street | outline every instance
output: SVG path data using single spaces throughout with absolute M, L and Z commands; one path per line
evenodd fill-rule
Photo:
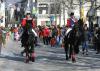
M 6 3 L 9 4 L 13 4 L 18 2 L 22 0 L 6 0 Z
M 2 53 L 0 57 L 0 71 L 99 71 L 100 69 L 100 54 L 96 55 L 98 54 L 94 54 L 96 53 L 94 50 L 90 49 L 89 54 L 90 55 L 82 55 L 81 51 L 79 55 L 77 55 L 77 61 L 76 63 L 72 63 L 71 60 L 67 61 L 65 60 L 65 56 L 63 48 L 56 47 L 44 46 L 41 42 L 40 44 L 39 42 L 40 46 L 37 46 L 35 49 L 36 57 L 36 61 L 34 63 L 30 62 L 28 63 L 24 63 L 24 57 L 22 57 L 20 53 L 23 49 L 22 47 L 21 49 L 21 43 L 16 41 L 9 40 L 6 45 L 6 48 L 2 48 Z
M 2 51 L 0 55 L 0 71 L 100 71 L 100 47 L 99 49 L 100 43 L 100 16 L 100 0 L 1 0 L 0 3 L 0 26 L 1 44 L 4 43 L 4 39 L 7 38 L 7 42 L 5 46 L 2 46 Z M 24 46 L 30 45 L 34 40 L 33 41 L 33 36 L 35 37 L 39 36 L 41 39 L 38 40 L 38 46 L 35 46 L 35 62 L 33 62 L 25 63 L 25 53 L 22 57 L 21 53 L 24 49 L 25 48 L 21 47 L 21 42 L 12 40 L 12 39 L 19 40 L 19 38 L 21 38 Z M 82 42 L 83 46 L 87 51 L 88 55 L 83 55 L 82 52 L 82 45 L 80 45 L 80 50 L 79 54 L 76 55 L 76 61 L 74 64 L 71 59 L 67 61 L 67 55 L 65 58 L 65 51 L 68 51 L 69 49 L 64 51 L 64 48 L 58 46 L 54 47 L 50 47 L 56 45 L 62 45 L 63 43 L 67 44 L 66 48 L 68 47 L 72 50 L 71 54 L 74 54 L 73 50 L 75 50 L 72 46 L 78 47 L 75 45 L 78 45 L 77 42 Z M 96 50 L 95 50 L 89 46 L 88 48 L 88 44 L 94 44 Z M 49 43 L 53 45 L 43 45 Z M 87 43 L 89 42 L 87 41 L 92 41 L 92 43 Z M 32 51 L 33 53 L 33 50 L 31 46 Z M 41 40 L 43 39 L 43 43 Z M 33 55 L 34 54 L 30 55 L 33 56 Z M 63 39 L 64 36 L 64 41 Z M 97 52 L 98 54 L 95 53 Z

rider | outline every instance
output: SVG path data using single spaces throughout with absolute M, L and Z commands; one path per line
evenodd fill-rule
M 70 18 L 67 19 L 67 26 L 72 28 L 77 22 L 77 20 L 74 16 L 74 13 L 72 12 L 71 11 Z
M 31 27 L 35 28 L 36 23 L 35 25 L 35 19 L 32 19 L 31 17 L 31 13 L 27 13 L 25 18 L 23 18 L 22 23 L 22 27 L 25 27 L 27 22 L 28 24 L 31 20 L 32 26 Z
M 73 31 L 75 27 L 74 25 L 78 22 L 77 21 L 74 16 L 74 15 L 73 11 L 70 15 L 70 17 L 67 21 L 67 23 L 66 27 L 67 25 L 65 34 L 64 39 L 64 45 L 65 49 L 64 47 L 66 55 L 66 60 L 70 59 L 71 57 L 72 59 L 72 61 L 75 62 L 74 51 L 73 45 L 75 41 L 72 40 L 76 39 L 73 37 L 75 36 L 71 34 L 74 34 L 74 31 Z M 72 44 L 72 42 L 73 42 L 73 43 Z M 70 46 L 69 47 L 69 45 L 70 45 Z M 70 50 L 69 51 L 69 49 L 70 49 Z M 68 54 L 68 52 L 69 52 L 69 53 Z
M 34 63 L 34 40 L 37 35 L 33 29 L 35 28 L 35 19 L 32 19 L 31 17 L 31 13 L 27 13 L 25 18 L 22 20 L 22 24 L 21 24 L 23 29 L 22 40 L 21 39 L 22 45 L 22 47 L 25 47 L 25 49 L 22 53 L 22 55 L 25 51 L 26 53 L 26 62 L 27 62 L 31 59 Z M 30 53 L 31 56 L 29 56 L 29 54 L 30 52 L 31 54 Z M 33 55 L 33 59 L 32 60 L 32 55 Z M 32 33 L 33 33 L 33 34 L 32 35 Z M 27 42 L 26 43 L 26 41 L 27 41 Z M 29 48 L 29 46 L 30 46 L 30 47 Z M 27 58 L 27 56 L 28 56 L 28 57 Z
M 22 19 L 21 25 L 23 29 L 23 32 L 22 36 L 25 36 L 23 38 L 27 35 L 24 33 L 25 32 L 28 30 L 26 29 L 33 28 L 35 24 L 33 19 L 31 18 L 31 14 L 29 13 L 27 13 L 25 18 Z M 24 41 L 25 39 L 22 39 L 21 43 L 22 41 L 22 48 L 24 45 Z M 29 24 L 29 28 L 28 26 Z M 28 24 L 28 25 L 27 26 L 27 24 Z

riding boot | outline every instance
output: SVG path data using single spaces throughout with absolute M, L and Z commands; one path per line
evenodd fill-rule
M 21 52 L 21 55 L 22 57 L 25 52 L 25 49 Z
M 71 59 L 71 55 L 69 55 L 69 59 Z
M 72 61 L 73 63 L 76 62 L 75 55 L 74 51 L 71 56 Z
M 66 56 L 66 60 L 68 60 L 69 59 L 67 54 Z
M 35 56 L 34 52 L 32 52 L 30 58 L 31 61 L 34 62 L 35 62 Z
M 26 52 L 26 56 L 25 63 L 29 63 L 29 54 L 30 53 Z
M 27 56 L 25 60 L 25 63 L 29 63 L 29 57 Z

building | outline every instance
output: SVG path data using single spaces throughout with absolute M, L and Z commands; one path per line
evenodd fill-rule
M 82 0 L 27 0 L 27 6 L 26 11 L 29 10 L 37 17 L 37 25 L 62 25 L 60 26 L 68 24 L 67 23 L 67 18 L 69 18 L 69 14 L 72 12 L 76 13 L 75 14 L 75 16 L 78 20 L 80 17 L 80 13 L 81 7 L 80 9 L 81 3 L 80 3 Z M 87 16 L 87 14 L 91 7 L 91 2 L 87 0 L 83 0 L 82 8 L 84 18 L 88 17 Z M 95 11 L 96 15 L 96 16 L 100 16 L 100 10 L 98 9 Z M 96 5 L 99 6 L 100 2 L 99 0 L 96 0 Z M 72 1 L 72 4 L 70 4 L 71 2 Z M 90 12 L 93 13 L 93 11 Z
M 37 18 L 37 24 L 40 25 L 54 25 L 59 23 L 57 22 L 59 18 L 60 10 L 60 3 L 59 3 L 54 0 L 37 0 L 37 11 L 38 9 Z
M 0 26 L 6 27 L 5 26 L 5 2 L 1 0 L 0 1 Z

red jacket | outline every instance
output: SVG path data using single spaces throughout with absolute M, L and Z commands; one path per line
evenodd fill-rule
M 43 31 L 43 35 L 44 37 L 48 37 L 50 34 L 50 32 L 48 28 L 45 28 Z
M 71 27 L 72 26 L 71 23 L 71 18 L 67 19 L 67 25 L 65 26 Z M 77 19 L 73 19 L 75 20 L 75 25 L 77 23 Z
M 71 27 L 70 19 L 67 19 L 67 25 L 65 26 Z
M 26 22 L 27 18 L 24 18 L 21 23 L 21 24 L 23 28 L 26 24 Z M 35 20 L 32 20 L 32 25 L 34 29 L 36 25 L 35 23 Z

